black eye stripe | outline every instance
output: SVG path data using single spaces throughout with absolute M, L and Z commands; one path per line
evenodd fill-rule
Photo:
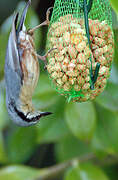
M 17 114 L 23 121 L 30 122 L 35 122 L 39 120 L 42 115 L 40 114 L 36 116 L 31 118 L 27 118 L 27 117 L 30 112 L 28 112 L 25 116 L 23 112 L 19 111 L 16 107 L 15 103 L 12 99 L 10 105 L 11 106 L 15 109 L 14 110 Z
M 27 122 L 33 122 L 38 121 L 41 116 L 41 114 L 40 114 L 36 116 L 31 118 L 27 118 L 28 113 L 27 115 L 24 115 L 24 113 L 19 111 L 19 109 L 18 111 L 16 107 L 14 107 L 14 109 L 18 116 L 22 118 L 21 119 Z
M 26 115 L 22 112 L 18 110 L 16 106 L 15 102 L 11 97 L 9 105 L 9 110 L 10 108 L 12 112 L 14 110 L 18 117 L 19 117 L 24 121 L 28 123 L 32 122 L 36 122 L 40 120 L 40 118 L 44 116 L 50 115 L 53 113 L 49 112 L 39 112 L 39 114 L 38 115 L 34 114 L 34 117 L 30 118 L 26 117 L 31 113 L 29 111 Z

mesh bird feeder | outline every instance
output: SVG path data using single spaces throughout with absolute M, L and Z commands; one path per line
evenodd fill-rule
M 111 8 L 108 0 L 56 0 L 54 6 L 49 28 L 47 38 L 47 49 L 58 48 L 48 54 L 48 63 L 47 68 L 49 75 L 49 77 L 53 85 L 60 94 L 66 96 L 69 100 L 81 102 L 85 101 L 92 100 L 101 93 L 104 89 L 106 85 L 107 80 L 109 77 L 113 58 L 114 40 L 112 28 L 112 21 Z

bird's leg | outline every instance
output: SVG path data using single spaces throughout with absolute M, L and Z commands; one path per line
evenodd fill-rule
M 45 69 L 47 64 L 47 59 L 46 59 L 49 53 L 58 48 L 53 48 L 49 50 L 48 50 L 45 55 L 41 56 L 42 55 L 37 54 L 37 57 L 44 62 L 45 66 Z
M 37 29 L 45 25 L 48 25 L 49 26 L 50 21 L 49 20 L 50 10 L 54 7 L 50 7 L 50 9 L 49 7 L 46 13 L 46 20 L 42 23 L 29 30 L 28 31 L 29 34 L 32 35 L 36 29 Z

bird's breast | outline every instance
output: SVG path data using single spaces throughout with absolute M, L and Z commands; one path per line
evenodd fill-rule
M 33 39 L 30 35 L 26 34 L 27 35 L 22 34 L 24 35 L 20 34 L 23 36 L 19 36 L 20 38 L 20 47 L 22 51 L 21 61 L 20 62 L 23 75 L 21 91 L 20 92 L 20 99 L 22 103 L 24 108 L 32 109 L 32 95 L 36 86 L 38 82 L 39 74 L 39 65 L 37 57 L 34 46 Z

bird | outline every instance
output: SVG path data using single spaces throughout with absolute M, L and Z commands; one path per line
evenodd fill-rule
M 43 112 L 39 110 L 35 110 L 35 109 L 32 103 L 32 97 L 34 90 L 37 85 L 39 77 L 39 66 L 38 57 L 46 63 L 46 59 L 48 52 L 43 56 L 38 55 L 35 50 L 35 48 L 33 34 L 36 29 L 44 25 L 49 25 L 49 16 L 50 10 L 51 8 L 48 9 L 46 15 L 46 21 L 45 21 L 39 25 L 31 29 L 27 30 L 24 23 L 29 6 L 31 4 L 31 0 L 29 0 L 26 5 L 23 11 L 19 21 L 18 20 L 19 16 L 19 12 L 15 14 L 13 19 L 12 26 L 8 41 L 5 60 L 5 66 L 4 71 L 5 75 L 6 97 L 6 106 L 10 117 L 13 122 L 19 126 L 29 126 L 34 125 L 39 121 L 41 117 L 46 116 L 52 114 L 51 112 Z

